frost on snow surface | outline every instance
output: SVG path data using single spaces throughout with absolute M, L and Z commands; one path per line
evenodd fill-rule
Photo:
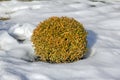
M 10 1 L 1 1 L 0 4 L 0 80 L 120 80 L 120 27 L 120 1 L 118 0 L 44 0 L 36 1 L 24 2 L 12 0 Z M 87 37 L 88 43 L 88 52 L 85 56 L 84 59 L 73 63 L 59 64 L 52 64 L 41 62 L 32 62 L 30 61 L 34 61 L 35 53 L 30 39 L 33 31 L 38 23 L 42 21 L 51 16 L 65 16 L 72 17 L 84 24 L 85 29 L 89 32 Z M 9 18 L 8 20 L 5 18 Z

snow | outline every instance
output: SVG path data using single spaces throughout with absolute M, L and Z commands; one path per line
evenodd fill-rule
M 24 25 L 17 24 L 12 27 L 8 30 L 9 34 L 13 36 L 15 39 L 20 40 L 24 40 L 29 39 L 30 40 L 32 33 L 34 29 L 34 26 L 30 24 L 26 23 L 22 24 Z
M 0 31 L 0 50 L 9 50 L 13 48 L 18 45 L 18 43 L 16 39 L 15 39 L 11 36 L 5 31 Z
M 5 20 L 5 21 L 0 20 L 0 80 L 119 80 L 120 78 L 120 44 L 120 0 L 46 0 L 34 1 L 26 2 L 11 0 L 13 1 L 4 1 L 0 2 L 0 18 L 10 18 L 9 20 Z M 77 61 L 77 62 L 61 64 L 53 64 L 41 62 L 34 62 L 35 57 L 34 48 L 32 47 L 32 43 L 30 39 L 33 31 L 38 24 L 50 16 L 66 16 L 73 17 L 77 20 L 84 24 L 85 29 L 88 31 L 88 38 L 87 36 L 88 44 L 88 51 L 83 60 Z

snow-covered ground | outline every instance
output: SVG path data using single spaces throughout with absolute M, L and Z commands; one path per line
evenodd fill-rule
M 12 0 L 13 1 L 6 1 L 0 2 L 0 76 L 0 80 L 120 80 L 120 0 L 42 0 L 38 1 L 24 2 Z M 33 30 L 40 21 L 42 21 L 51 16 L 64 16 L 73 17 L 77 20 L 84 24 L 85 29 L 88 31 L 88 46 L 89 50 L 87 54 L 84 59 L 73 63 L 59 64 L 52 64 L 41 62 L 30 62 L 34 60 L 34 53 L 30 39 Z M 9 20 L 1 20 L 1 19 L 5 19 L 5 18 Z

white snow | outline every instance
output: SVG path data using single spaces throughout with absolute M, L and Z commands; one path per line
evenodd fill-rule
M 16 48 L 14 47 L 18 45 L 18 43 L 16 39 L 15 39 L 11 36 L 5 31 L 0 31 L 0 50 L 9 50 L 13 48 Z
M 11 18 L 8 20 L 4 21 L 0 20 L 0 80 L 120 80 L 120 26 L 120 0 L 44 0 L 36 1 L 24 2 L 12 0 L 13 1 L 4 1 L 0 2 L 0 18 Z M 41 62 L 33 62 L 35 57 L 34 49 L 30 40 L 33 30 L 39 23 L 40 22 L 51 16 L 67 16 L 72 17 L 84 24 L 85 29 L 88 31 L 88 38 L 87 36 L 88 44 L 88 49 L 89 49 L 83 60 L 78 61 L 73 63 L 59 64 L 53 64 Z
M 34 29 L 34 26 L 30 24 L 26 23 L 22 24 L 24 25 L 17 24 L 10 28 L 8 32 L 10 33 L 8 34 L 11 34 L 14 38 L 18 40 L 22 40 L 29 39 L 30 40 L 32 33 Z

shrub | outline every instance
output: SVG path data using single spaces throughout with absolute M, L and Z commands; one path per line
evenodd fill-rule
M 35 50 L 36 55 L 38 56 L 40 61 L 43 61 L 51 63 L 62 63 L 73 62 L 81 59 L 85 53 L 87 49 L 87 41 L 86 39 L 87 33 L 82 24 L 75 20 L 76 19 L 65 17 L 56 17 L 54 16 L 38 24 L 37 28 L 33 31 L 33 34 L 31 39 L 33 43 Z
M 0 21 L 5 21 L 11 19 L 8 17 L 0 17 Z

